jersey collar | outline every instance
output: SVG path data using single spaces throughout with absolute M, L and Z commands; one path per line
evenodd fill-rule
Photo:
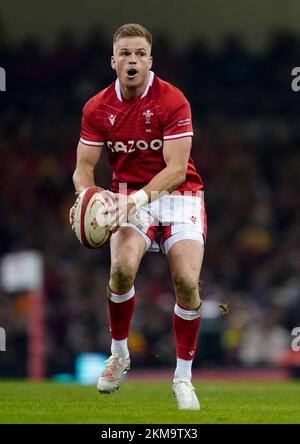
M 150 87 L 152 86 L 154 78 L 154 72 L 150 70 L 149 73 L 149 79 L 146 87 L 142 95 L 141 94 L 141 99 L 145 97 L 148 93 Z M 120 83 L 118 77 L 115 83 L 115 89 L 118 100 L 122 102 L 122 96 L 120 88 Z

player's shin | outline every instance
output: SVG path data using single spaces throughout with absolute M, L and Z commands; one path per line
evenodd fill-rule
M 134 310 L 135 304 L 135 290 L 133 285 L 126 293 L 118 293 L 112 292 L 108 287 L 108 299 L 109 321 L 112 340 L 111 351 L 112 355 L 118 355 L 128 359 L 129 355 L 127 342 L 129 333 L 130 325 Z
M 173 321 L 173 325 L 176 343 L 176 352 L 177 362 L 174 379 L 186 379 L 191 380 L 192 372 L 192 365 L 196 350 L 197 339 L 200 326 L 200 306 L 196 309 L 187 309 L 177 303 L 176 303 L 174 308 Z

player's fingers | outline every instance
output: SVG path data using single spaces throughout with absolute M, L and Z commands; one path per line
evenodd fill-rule
M 117 231 L 119 229 L 119 225 L 115 222 L 111 222 L 111 223 L 107 225 L 108 230 L 113 233 Z
M 72 206 L 69 212 L 69 222 L 72 227 L 74 220 L 74 206 Z
M 112 234 L 113 233 L 114 233 L 118 231 L 120 227 L 121 226 L 116 226 L 110 230 Z
M 119 212 L 119 207 L 115 204 L 111 205 L 113 206 L 107 207 L 105 208 L 104 213 L 105 214 L 112 215 Z
M 115 203 L 115 194 L 107 190 L 105 190 L 98 194 L 100 194 L 100 198 L 105 207 L 104 210 L 104 214 L 105 214 L 110 210 L 111 212 L 114 211 Z
M 110 212 L 107 215 L 107 225 L 110 231 L 114 232 L 118 230 L 121 225 L 127 221 L 126 215 L 125 211 L 122 211 L 122 209 L 118 208 L 118 211 Z
M 98 198 L 102 203 L 106 206 L 111 204 L 111 200 L 109 196 L 107 195 L 106 191 L 103 191 L 99 193 Z
M 105 190 L 106 195 L 110 198 L 112 202 L 115 202 L 116 198 L 117 200 L 118 194 L 114 193 L 113 192 L 109 190 Z

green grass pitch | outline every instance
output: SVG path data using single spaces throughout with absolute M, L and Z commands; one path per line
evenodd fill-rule
M 171 390 L 171 383 L 163 382 L 139 382 L 125 381 L 118 392 L 112 395 L 99 395 L 94 387 L 71 384 L 60 384 L 49 382 L 28 382 L 0 381 L 0 423 L 55 423 L 138 424 L 164 424 L 269 423 L 300 423 L 300 382 L 220 382 L 204 381 L 194 384 L 201 403 L 201 411 L 178 411 Z

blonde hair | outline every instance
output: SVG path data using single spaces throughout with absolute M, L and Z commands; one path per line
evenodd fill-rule
M 127 37 L 144 37 L 150 45 L 151 47 L 152 45 L 152 36 L 150 32 L 145 28 L 139 24 L 133 23 L 123 25 L 119 28 L 118 28 L 113 37 L 113 42 L 115 45 L 116 41 L 120 38 Z

